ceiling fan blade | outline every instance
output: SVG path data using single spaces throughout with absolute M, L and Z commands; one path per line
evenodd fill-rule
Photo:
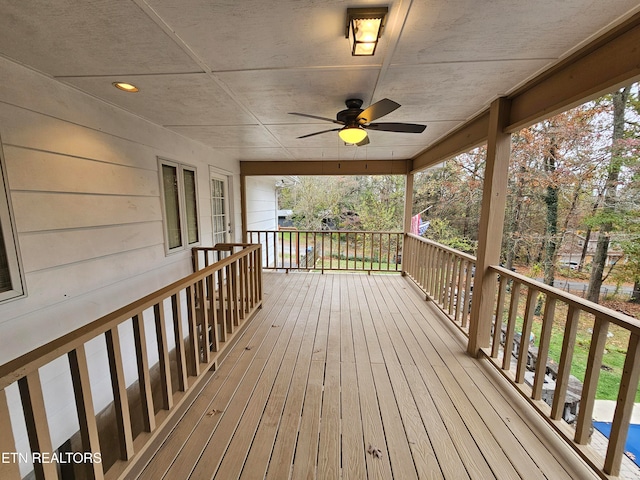
M 336 120 L 324 117 L 307 114 L 294 112 L 288 112 L 289 114 L 294 115 L 321 120 L 330 122 L 338 124 L 344 125 L 344 123 Z
M 341 130 L 341 128 L 335 128 L 333 129 L 325 130 L 297 137 L 299 139 L 305 138 L 321 134 L 329 132 L 332 132 Z
M 368 129 L 382 131 L 396 132 L 411 133 L 422 133 L 426 129 L 426 125 L 413 124 L 405 123 L 373 123 L 375 124 L 363 125 L 363 128 Z
M 364 146 L 370 143 L 369 137 L 367 136 L 360 142 L 355 145 L 357 146 Z
M 389 99 L 385 98 L 371 105 L 359 114 L 357 118 L 358 121 L 364 121 L 364 123 L 368 123 L 388 114 L 400 107 L 401 105 Z

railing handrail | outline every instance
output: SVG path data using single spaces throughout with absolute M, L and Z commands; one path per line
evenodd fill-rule
M 405 233 L 406 236 L 427 244 L 434 246 L 440 249 L 456 255 L 467 260 L 475 263 L 478 259 L 474 256 L 466 253 L 447 246 L 426 238 L 410 233 Z
M 246 240 L 263 244 L 263 254 L 266 260 L 264 268 L 289 271 L 301 270 L 328 271 L 348 271 L 401 273 L 402 246 L 404 239 L 404 231 L 336 230 L 300 230 L 289 228 L 280 228 L 276 230 L 247 230 Z
M 110 330 L 119 324 L 181 291 L 186 287 L 204 279 L 214 271 L 221 270 L 238 259 L 261 247 L 257 245 L 251 245 L 205 268 L 176 281 L 110 313 L 31 351 L 0 366 L 0 389 L 3 389 L 41 367 L 61 356 L 67 354 L 90 340 Z
M 640 321 L 632 317 L 574 295 L 500 266 L 491 265 L 481 281 L 498 283 L 497 295 L 493 300 L 492 332 L 488 347 L 480 350 L 531 403 L 534 407 L 598 474 L 619 475 L 632 410 L 640 376 Z M 475 262 L 474 257 L 412 234 L 406 234 L 406 273 L 422 290 L 457 326 L 464 328 L 467 317 L 467 303 L 473 292 L 473 275 L 469 266 Z M 610 324 L 624 329 L 630 335 L 621 374 L 616 407 L 603 465 L 589 450 L 582 448 L 589 440 L 597 388 Z M 582 312 L 593 318 L 593 327 L 581 392 L 578 399 L 568 396 L 578 325 Z M 565 316 L 562 338 L 562 348 L 556 364 L 549 364 L 552 327 L 556 319 L 556 305 L 566 305 L 567 314 L 557 312 L 559 317 Z M 537 348 L 530 348 L 533 322 L 542 322 Z M 545 379 L 550 373 L 556 383 L 545 392 Z M 560 421 L 577 422 L 574 431 Z M 527 380 L 526 371 L 533 372 L 533 380 Z M 459 312 L 459 306 L 464 303 L 463 311 Z M 521 289 L 526 291 L 526 295 L 521 295 Z
M 319 234 L 322 233 L 344 233 L 375 234 L 392 234 L 396 235 L 405 233 L 400 230 L 390 231 L 368 230 L 309 230 L 291 229 L 286 227 L 275 230 L 264 229 L 248 230 L 247 233 L 267 232 L 271 233 L 284 232 L 313 233 Z
M 493 265 L 488 268 L 499 274 L 515 280 L 522 284 L 532 288 L 539 292 L 552 295 L 558 298 L 565 303 L 571 306 L 577 307 L 582 311 L 590 313 L 607 320 L 640 336 L 640 320 L 634 318 L 630 316 L 593 302 L 564 291 L 518 273 L 502 267 Z

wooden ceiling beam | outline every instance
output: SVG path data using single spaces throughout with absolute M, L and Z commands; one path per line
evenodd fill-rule
M 442 139 L 414 158 L 412 168 L 412 173 L 420 171 L 460 154 L 468 151 L 486 142 L 488 134 L 489 122 L 489 112 L 488 110 L 477 117 L 471 120 Z
M 297 175 L 372 175 L 407 174 L 411 169 L 412 160 L 345 160 L 341 161 L 240 161 L 241 175 L 250 176 L 269 176 L 274 175 L 278 176 Z

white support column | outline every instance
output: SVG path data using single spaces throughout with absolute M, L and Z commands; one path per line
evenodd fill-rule
M 509 161 L 510 157 L 511 135 L 504 132 L 504 127 L 508 124 L 510 105 L 506 98 L 499 98 L 492 103 L 490 108 L 489 129 L 487 143 L 487 154 L 480 221 L 479 225 L 477 261 L 474 282 L 468 349 L 469 354 L 477 356 L 480 349 L 489 346 L 490 334 L 496 288 L 495 275 L 490 274 L 488 267 L 499 263 L 506 201 Z

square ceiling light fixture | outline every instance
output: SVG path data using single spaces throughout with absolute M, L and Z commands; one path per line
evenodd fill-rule
M 370 56 L 374 55 L 378 42 L 384 28 L 388 7 L 380 7 L 378 8 L 351 8 L 347 9 L 347 17 L 346 38 L 349 38 L 352 45 L 352 56 Z

